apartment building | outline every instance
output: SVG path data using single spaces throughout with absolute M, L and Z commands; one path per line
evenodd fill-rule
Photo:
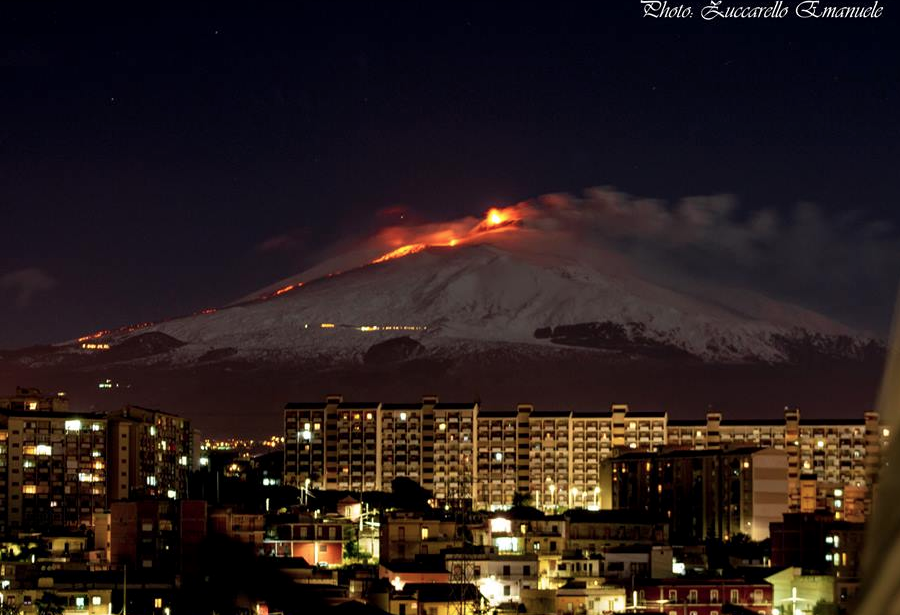
M 476 403 L 440 403 L 436 397 L 424 397 L 421 403 L 351 403 L 333 395 L 321 403 L 288 403 L 285 408 L 285 482 L 299 486 L 348 490 L 388 490 L 394 477 L 407 476 L 431 491 L 440 504 L 464 499 L 481 508 L 509 508 L 516 494 L 529 493 L 533 505 L 548 512 L 575 507 L 599 509 L 613 505 L 608 460 L 624 453 L 660 451 L 666 449 L 713 450 L 759 446 L 783 451 L 786 456 L 789 503 L 792 510 L 801 510 L 801 476 L 815 476 L 816 505 L 829 507 L 840 518 L 847 509 L 853 518 L 866 515 L 882 452 L 891 435 L 888 429 L 880 425 L 876 413 L 866 413 L 862 419 L 820 420 L 801 418 L 799 410 L 787 409 L 783 419 L 725 420 L 719 412 L 709 412 L 704 420 L 670 420 L 665 412 L 631 412 L 627 405 L 615 404 L 607 411 L 581 412 L 537 410 L 526 403 L 512 409 L 483 409 Z
M 174 501 L 166 499 L 148 500 L 115 502 L 110 507 L 110 526 L 109 561 L 114 566 L 128 565 L 129 570 L 141 570 L 158 569 L 183 572 L 188 571 L 197 572 L 201 545 L 207 534 L 208 520 L 207 502 L 199 500 L 186 500 Z
M 834 498 L 835 492 L 845 492 L 853 502 L 858 502 L 856 510 L 851 511 L 852 520 L 862 520 L 867 514 L 881 461 L 881 455 L 891 438 L 890 429 L 880 424 L 878 413 L 866 412 L 860 419 L 802 419 L 799 409 L 785 408 L 783 419 L 727 420 L 718 412 L 707 413 L 706 421 L 668 420 L 668 446 L 697 450 L 752 446 L 772 448 L 786 451 L 788 464 L 788 487 L 791 510 L 801 511 L 801 477 L 815 477 L 816 499 L 840 518 L 845 516 L 841 497 Z
M 52 526 L 76 528 L 82 525 L 91 526 L 93 513 L 105 509 L 107 502 L 107 420 L 102 414 L 36 410 L 9 409 L 0 411 L 0 518 L 3 532 L 25 531 Z
M 439 403 L 436 397 L 424 397 L 421 404 L 398 404 L 362 402 L 344 402 L 341 396 L 329 396 L 324 403 L 289 403 L 285 408 L 285 483 L 297 486 L 360 491 L 389 489 L 392 479 L 404 475 L 429 489 L 441 501 L 457 498 L 471 499 L 472 467 L 474 459 L 474 424 L 477 407 L 475 403 Z
M 188 475 L 191 468 L 193 435 L 188 421 L 164 412 L 131 406 L 110 414 L 71 411 L 65 393 L 45 397 L 39 390 L 19 387 L 13 396 L 0 398 L 0 531 L 5 533 L 60 527 L 73 528 L 92 527 L 95 514 L 107 509 L 109 502 L 134 497 L 182 498 L 186 496 Z
M 779 520 L 788 509 L 787 459 L 784 451 L 755 447 L 735 449 L 684 450 L 661 453 L 628 453 L 611 460 L 613 508 L 659 514 L 669 521 L 671 539 L 684 543 L 700 542 L 709 538 L 726 539 L 739 533 L 748 535 L 754 540 L 763 540 L 769 536 L 769 524 Z
M 194 437 L 189 420 L 159 410 L 130 405 L 108 415 L 109 433 L 109 497 L 111 501 L 140 497 L 162 497 L 170 499 L 178 499 L 187 497 L 188 478 L 192 467 Z
M 29 411 L 64 412 L 69 411 L 69 399 L 63 391 L 52 395 L 44 395 L 38 388 L 16 387 L 14 396 L 0 397 L 0 411 L 16 411 L 20 412 Z

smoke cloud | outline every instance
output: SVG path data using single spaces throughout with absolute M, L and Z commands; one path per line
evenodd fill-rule
M 896 228 L 887 221 L 872 219 L 853 209 L 830 215 L 811 203 L 800 203 L 788 211 L 766 208 L 754 210 L 743 209 L 732 195 L 688 197 L 674 203 L 632 197 L 609 188 L 591 188 L 580 197 L 564 194 L 545 195 L 530 202 L 537 218 L 527 223 L 550 228 L 565 228 L 621 252 L 646 273 L 660 280 L 685 277 L 704 278 L 727 286 L 746 288 L 811 308 L 853 326 L 881 334 L 886 333 L 900 273 L 900 237 Z

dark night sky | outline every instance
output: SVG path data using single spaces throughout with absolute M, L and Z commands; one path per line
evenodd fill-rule
M 378 211 L 401 204 L 423 219 L 452 218 L 545 193 L 611 184 L 631 194 L 673 200 L 692 195 L 733 193 L 745 210 L 767 207 L 789 215 L 798 202 L 814 202 L 828 218 L 853 209 L 867 222 L 885 222 L 886 274 L 862 290 L 857 313 L 851 296 L 840 316 L 866 326 L 885 327 L 900 259 L 893 259 L 900 198 L 898 6 L 888 5 L 882 20 L 704 22 L 642 19 L 639 1 L 592 2 L 579 10 L 554 3 L 532 13 L 517 5 L 433 8 L 386 3 L 365 7 L 338 3 L 265 9 L 247 2 L 243 10 L 135 8 L 131 5 L 94 12 L 10 3 L 0 5 L 0 277 L 0 348 L 67 339 L 96 329 L 190 312 L 222 304 L 302 269 L 334 241 L 371 231 L 379 224 Z

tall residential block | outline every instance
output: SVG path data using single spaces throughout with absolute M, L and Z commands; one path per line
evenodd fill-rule
M 403 476 L 418 482 L 443 503 L 462 498 L 484 508 L 510 507 L 517 494 L 529 494 L 532 504 L 549 511 L 561 508 L 609 508 L 612 504 L 610 460 L 623 454 L 681 449 L 695 451 L 756 447 L 776 449 L 785 461 L 789 509 L 800 511 L 802 484 L 808 505 L 832 510 L 836 517 L 863 518 L 869 507 L 883 448 L 890 439 L 890 429 L 881 426 L 876 413 L 866 413 L 862 419 L 801 419 L 799 410 L 787 409 L 782 419 L 727 420 L 719 412 L 709 412 L 704 420 L 670 420 L 666 412 L 633 412 L 623 403 L 598 411 L 538 410 L 526 403 L 511 409 L 482 409 L 478 403 L 443 403 L 431 395 L 418 403 L 346 402 L 338 395 L 317 403 L 288 403 L 285 408 L 285 482 L 299 486 L 360 491 L 389 490 L 392 479 Z M 809 501 L 810 477 L 814 477 L 812 505 Z M 754 466 L 761 472 L 762 460 Z

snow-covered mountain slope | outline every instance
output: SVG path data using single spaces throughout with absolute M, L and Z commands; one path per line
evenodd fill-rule
M 723 288 L 693 281 L 649 280 L 617 253 L 558 235 L 521 228 L 512 232 L 490 233 L 462 245 L 426 248 L 408 256 L 367 265 L 368 252 L 353 266 L 339 274 L 311 279 L 321 273 L 321 267 L 285 281 L 292 289 L 264 300 L 246 301 L 216 311 L 173 320 L 130 331 L 112 332 L 97 339 L 113 347 L 132 337 L 158 332 L 186 344 L 171 351 L 184 362 L 223 348 L 243 358 L 284 359 L 321 355 L 335 358 L 359 356 L 374 344 L 405 335 L 431 348 L 457 347 L 461 344 L 515 344 L 519 348 L 567 345 L 621 353 L 667 350 L 682 353 L 710 362 L 786 362 L 796 344 L 819 346 L 823 352 L 854 353 L 869 340 L 819 314 L 745 290 Z

